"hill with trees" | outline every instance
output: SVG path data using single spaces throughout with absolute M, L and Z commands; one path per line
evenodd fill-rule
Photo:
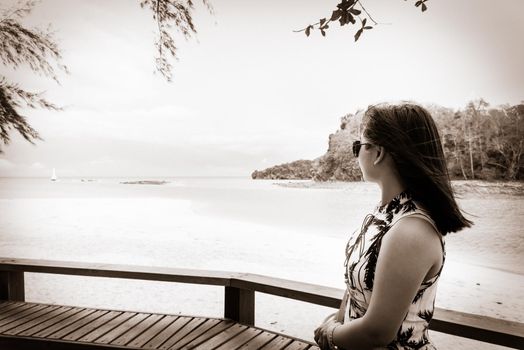
M 522 156 L 524 149 L 524 103 L 511 106 L 507 105 L 491 107 L 483 98 L 470 102 L 463 108 L 456 110 L 436 105 L 425 106 L 433 116 L 439 130 L 451 178 L 466 180 L 476 179 L 487 180 L 524 180 L 524 160 Z M 359 139 L 360 131 L 360 121 L 364 111 L 357 111 L 356 113 L 343 116 L 338 130 L 329 136 L 328 149 L 325 154 L 311 161 L 302 160 L 280 165 L 251 173 L 253 179 L 312 179 L 316 181 L 361 181 L 361 174 L 357 160 L 353 157 L 351 148 L 354 140 Z

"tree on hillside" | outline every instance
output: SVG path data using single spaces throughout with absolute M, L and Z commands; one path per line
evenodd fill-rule
M 468 126 L 467 136 L 469 156 L 470 166 L 472 178 L 476 178 L 475 173 L 475 168 L 474 155 L 478 156 L 476 160 L 480 171 L 484 170 L 485 160 L 484 153 L 485 155 L 486 146 L 485 141 L 487 137 L 483 131 L 483 126 L 486 126 L 487 118 L 487 108 L 490 104 L 481 98 L 476 101 L 470 101 L 467 105 L 465 111 L 465 120 L 468 120 Z
M 522 180 L 524 177 L 524 157 L 522 157 L 524 150 L 524 103 L 512 106 L 507 106 L 502 109 L 493 109 L 489 111 L 489 115 L 494 123 L 493 133 L 487 153 L 486 165 L 495 168 L 504 179 L 511 180 Z
M 465 179 L 478 179 L 491 180 L 495 179 L 514 180 L 522 180 L 524 175 L 524 158 L 522 154 L 524 150 L 524 130 L 522 126 L 524 115 L 524 103 L 512 106 L 507 105 L 489 108 L 489 103 L 481 98 L 467 103 L 465 108 L 454 111 L 450 109 L 441 107 L 432 107 L 430 111 L 436 122 L 440 132 L 447 161 L 449 172 L 452 178 Z

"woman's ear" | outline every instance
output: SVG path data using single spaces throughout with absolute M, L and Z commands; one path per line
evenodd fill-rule
M 376 158 L 373 163 L 375 165 L 379 164 L 385 157 L 385 151 L 384 147 L 380 146 L 377 146 L 377 153 Z

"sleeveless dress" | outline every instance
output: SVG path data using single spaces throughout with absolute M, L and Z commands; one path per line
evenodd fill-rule
M 402 192 L 387 204 L 376 207 L 374 213 L 366 216 L 360 231 L 353 234 L 346 247 L 345 276 L 349 299 L 344 322 L 363 317 L 369 305 L 373 288 L 375 269 L 382 240 L 389 230 L 399 219 L 409 216 L 419 217 L 429 222 L 438 231 L 434 222 L 426 212 L 412 200 L 408 192 Z M 430 341 L 428 335 L 428 327 L 433 315 L 437 284 L 445 258 L 445 250 L 443 237 L 439 234 L 441 239 L 443 259 L 441 268 L 434 277 L 422 283 L 408 310 L 394 341 L 387 345 L 386 350 L 410 350 L 414 349 L 431 350 L 436 349 Z

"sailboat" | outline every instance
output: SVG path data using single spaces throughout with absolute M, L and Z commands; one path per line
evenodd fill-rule
M 55 181 L 57 180 L 56 171 L 54 167 L 53 169 L 52 175 L 51 177 L 51 181 Z

